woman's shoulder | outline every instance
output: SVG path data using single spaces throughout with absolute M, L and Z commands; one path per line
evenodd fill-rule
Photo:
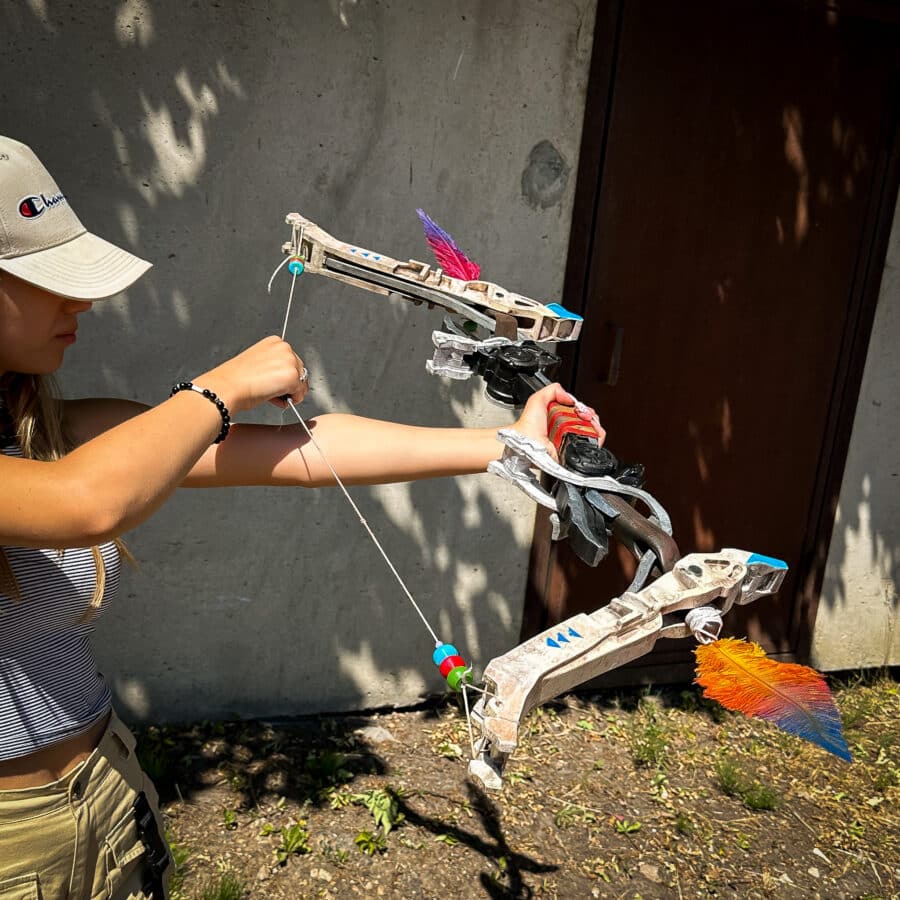
M 80 398 L 63 400 L 63 420 L 67 432 L 76 444 L 82 444 L 147 410 L 148 406 L 137 401 L 119 398 Z

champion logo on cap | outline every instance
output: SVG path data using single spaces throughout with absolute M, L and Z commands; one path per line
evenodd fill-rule
M 64 194 L 60 192 L 48 196 L 42 193 L 37 195 L 30 195 L 21 199 L 18 204 L 18 211 L 20 216 L 27 219 L 33 219 L 42 215 L 46 210 L 67 202 Z

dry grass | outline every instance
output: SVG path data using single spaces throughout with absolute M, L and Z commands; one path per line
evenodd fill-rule
M 310 719 L 286 729 L 251 722 L 148 731 L 141 741 L 167 796 L 171 835 L 182 858 L 177 895 L 184 898 L 389 896 L 393 897 L 669 897 L 888 898 L 900 896 L 900 690 L 888 674 L 845 679 L 834 685 L 854 763 L 850 766 L 765 724 L 713 709 L 692 690 L 567 698 L 530 716 L 501 795 L 487 798 L 468 783 L 465 772 L 466 726 L 456 705 L 369 717 Z M 387 729 L 397 740 L 371 745 L 356 730 L 371 724 Z M 296 836 L 294 849 L 285 846 L 285 834 Z

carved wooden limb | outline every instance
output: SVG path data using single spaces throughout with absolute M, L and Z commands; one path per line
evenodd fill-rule
M 471 717 L 476 730 L 477 757 L 470 763 L 469 772 L 492 790 L 501 788 L 503 765 L 517 745 L 520 723 L 533 708 L 597 676 L 625 664 L 649 652 L 660 637 L 686 637 L 692 634 L 683 617 L 672 615 L 701 607 L 714 607 L 724 616 L 734 604 L 744 604 L 778 591 L 788 567 L 783 562 L 740 550 L 726 549 L 714 554 L 694 553 L 681 558 L 671 570 L 640 591 L 624 594 L 591 614 L 582 613 L 544 631 L 489 663 L 484 672 L 484 693 L 473 709 Z
M 466 281 L 448 276 L 439 267 L 413 260 L 403 262 L 387 255 L 339 241 L 299 213 L 289 213 L 285 219 L 292 229 L 292 238 L 282 246 L 285 252 L 302 261 L 306 270 L 386 296 L 393 293 L 417 303 L 425 302 L 476 323 L 491 333 L 498 333 L 498 320 L 507 320 L 517 333 L 506 337 L 539 341 L 573 341 L 581 334 L 582 318 L 557 304 L 546 304 L 507 290 L 499 285 L 484 280 Z

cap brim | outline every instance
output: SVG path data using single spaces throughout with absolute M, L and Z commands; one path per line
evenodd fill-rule
M 55 294 L 68 298 L 88 300 L 102 300 L 119 293 L 131 285 L 151 267 L 150 263 L 89 232 L 86 232 L 73 239 L 57 246 L 14 258 L 0 259 L 0 268 L 28 282 Z

